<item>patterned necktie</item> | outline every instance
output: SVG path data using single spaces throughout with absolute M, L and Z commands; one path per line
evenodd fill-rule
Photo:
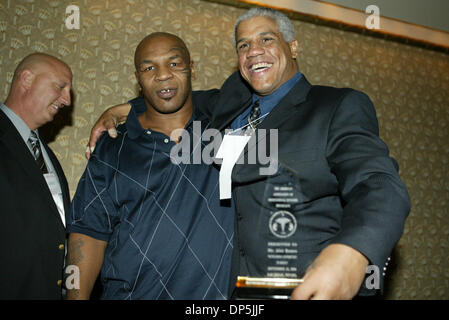
M 47 167 L 46 167 L 42 152 L 38 136 L 37 135 L 34 131 L 31 131 L 31 134 L 28 140 L 28 142 L 30 145 L 32 149 L 33 154 L 39 168 L 40 168 L 43 174 L 48 173 Z
M 251 127 L 254 129 L 260 124 L 261 120 L 260 118 L 261 112 L 259 105 L 259 100 L 256 100 L 254 104 L 253 105 L 252 109 L 248 118 L 248 121 Z

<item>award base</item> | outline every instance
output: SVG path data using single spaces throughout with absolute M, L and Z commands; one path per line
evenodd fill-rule
M 236 287 L 231 298 L 235 300 L 243 300 L 247 299 L 256 300 L 264 300 L 279 299 L 284 300 L 289 299 L 294 288 L 304 281 L 302 279 L 280 278 L 263 278 L 241 277 L 239 276 L 237 280 Z

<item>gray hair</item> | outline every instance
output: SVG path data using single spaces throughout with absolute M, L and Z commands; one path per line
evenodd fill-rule
M 268 17 L 276 21 L 277 26 L 285 41 L 289 42 L 295 39 L 295 34 L 293 25 L 288 17 L 282 13 L 278 11 L 269 8 L 255 7 L 248 10 L 244 13 L 236 20 L 233 37 L 233 44 L 236 48 L 236 36 L 238 27 L 241 22 L 259 16 Z

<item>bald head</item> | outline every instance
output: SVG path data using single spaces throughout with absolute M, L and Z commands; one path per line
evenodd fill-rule
M 55 57 L 48 54 L 42 53 L 32 53 L 24 58 L 18 65 L 14 73 L 13 79 L 13 83 L 18 79 L 20 75 L 24 70 L 28 70 L 32 72 L 37 75 L 48 70 L 49 69 L 53 69 L 58 67 L 62 67 L 67 69 L 71 72 L 70 67 L 64 62 Z
M 173 41 L 173 50 L 179 50 L 186 62 L 190 64 L 190 54 L 188 49 L 183 40 L 177 36 L 173 34 L 162 32 L 156 32 L 148 35 L 139 43 L 136 49 L 134 59 L 136 70 L 138 70 L 138 66 L 140 65 L 141 61 L 142 52 L 145 51 L 152 46 L 157 46 L 160 41 Z
M 72 82 L 72 73 L 70 67 L 65 63 L 57 58 L 47 54 L 41 53 L 34 53 L 25 57 L 16 68 L 8 97 L 4 104 L 20 116 L 32 131 L 48 122 L 52 121 L 57 112 L 63 107 L 71 104 L 71 97 L 70 93 Z
M 136 48 L 135 57 L 136 77 L 141 89 L 147 105 L 147 110 L 149 113 L 153 112 L 158 115 L 165 114 L 179 114 L 178 111 L 185 112 L 183 111 L 192 109 L 192 98 L 191 81 L 194 75 L 193 63 L 190 58 L 189 52 L 184 42 L 178 37 L 170 33 L 157 32 L 149 35 L 142 40 Z

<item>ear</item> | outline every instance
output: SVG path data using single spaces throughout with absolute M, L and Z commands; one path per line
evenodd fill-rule
M 190 63 L 191 78 L 192 82 L 194 80 L 196 80 L 195 74 L 194 63 L 192 59 Z
M 136 79 L 138 86 L 139 84 L 139 92 L 143 91 L 142 90 L 142 87 L 140 83 L 139 74 L 139 73 L 136 69 L 135 74 Z
M 294 40 L 290 41 L 289 45 L 291 53 L 293 59 L 295 59 L 297 58 L 299 49 L 298 48 L 298 41 L 296 39 L 292 39 Z
M 35 74 L 33 74 L 30 70 L 26 69 L 25 69 L 20 73 L 19 78 L 19 80 L 21 84 L 24 88 L 28 90 L 30 89 L 35 78 Z

